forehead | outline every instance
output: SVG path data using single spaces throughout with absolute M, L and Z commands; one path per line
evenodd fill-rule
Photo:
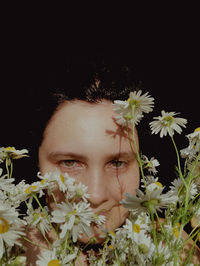
M 125 131 L 116 124 L 114 118 L 115 114 L 113 110 L 112 102 L 108 101 L 102 101 L 98 103 L 89 103 L 82 101 L 77 100 L 72 102 L 66 102 L 60 105 L 59 107 L 52 117 L 48 124 L 44 133 L 43 143 L 46 143 L 49 148 L 53 148 L 62 149 L 67 146 L 67 150 L 71 148 L 76 149 L 91 147 L 98 149 L 102 149 L 106 147 L 113 146 L 118 150 L 119 148 L 119 141 L 122 146 L 127 145 L 128 142 L 126 136 Z
M 112 102 L 108 101 L 102 101 L 98 103 L 90 103 L 83 101 L 77 100 L 75 101 L 71 101 L 62 103 L 58 108 L 50 120 L 45 131 L 45 135 L 51 134 L 55 130 L 58 134 L 61 128 L 65 128 L 65 132 L 77 129 L 78 130 L 83 130 L 90 129 L 92 134 L 92 131 L 97 129 L 102 129 L 103 132 L 106 129 L 111 129 L 116 130 L 118 127 L 114 120 L 115 114 L 113 110 Z

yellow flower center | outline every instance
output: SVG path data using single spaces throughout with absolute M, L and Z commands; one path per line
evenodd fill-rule
M 72 213 L 75 215 L 76 213 L 77 215 L 77 213 L 76 209 L 73 209 Z
M 8 151 L 14 151 L 16 150 L 12 147 L 6 147 L 5 150 Z
M 174 229 L 173 227 L 173 232 L 176 238 L 178 238 L 179 234 L 179 229 L 175 227 Z
M 163 118 L 163 120 L 164 124 L 169 126 L 173 123 L 174 119 L 175 118 L 171 116 L 167 116 Z
M 173 228 L 173 232 L 176 238 L 178 238 L 179 234 L 180 223 L 176 223 L 175 227 Z
M 25 189 L 25 193 L 28 194 L 31 192 L 31 187 L 29 187 Z
M 42 179 L 41 182 L 41 184 L 43 184 L 48 180 L 46 179 Z
M 25 193 L 28 194 L 29 194 L 33 191 L 37 189 L 37 186 L 33 185 L 35 186 L 29 186 L 29 187 L 25 189 Z
M 134 224 L 133 227 L 133 231 L 136 233 L 140 233 L 140 226 L 138 224 Z
M 129 104 L 130 105 L 136 105 L 134 106 L 138 107 L 140 103 L 139 101 L 134 99 L 132 101 L 129 97 L 127 100 L 127 101 Z
M 48 262 L 48 266 L 60 266 L 59 260 L 55 259 L 53 260 L 52 260 Z
M 194 132 L 199 132 L 200 131 L 200 127 L 199 127 L 195 129 Z
M 115 237 L 116 237 L 115 233 L 112 231 L 110 231 L 110 234 L 114 236 Z
M 108 248 L 112 249 L 115 248 L 111 245 L 109 245 Z
M 163 185 L 159 182 L 155 182 L 156 185 L 162 188 L 163 188 Z
M 9 222 L 8 224 L 7 220 L 2 217 L 0 217 L 0 234 L 6 233 L 9 229 Z
M 97 220 L 99 219 L 99 215 L 96 213 L 94 213 L 93 216 L 94 219 Z
M 148 246 L 144 244 L 140 244 L 138 247 L 140 253 L 144 254 L 144 255 L 148 253 L 149 251 L 149 250 Z
M 64 176 L 62 175 L 60 175 L 60 179 L 63 184 L 64 182 Z

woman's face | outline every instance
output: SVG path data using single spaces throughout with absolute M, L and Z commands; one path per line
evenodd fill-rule
M 59 168 L 61 172 L 66 172 L 72 177 L 81 182 L 88 187 L 88 192 L 90 195 L 89 202 L 93 211 L 106 216 L 105 228 L 112 231 L 123 224 L 128 214 L 128 210 L 123 207 L 119 202 L 127 191 L 134 194 L 139 185 L 139 171 L 136 158 L 132 151 L 125 131 L 120 128 L 114 121 L 114 115 L 112 103 L 108 101 L 93 104 L 76 100 L 76 101 L 63 103 L 55 113 L 49 122 L 45 130 L 43 140 L 39 150 L 39 164 L 40 170 L 43 175 L 48 172 Z M 101 233 L 99 229 L 93 226 L 93 231 L 94 235 L 99 242 L 102 241 L 99 237 Z M 83 235 L 82 242 L 88 242 L 87 237 Z M 60 193 L 56 193 L 58 202 Z M 53 201 L 51 206 L 53 209 Z

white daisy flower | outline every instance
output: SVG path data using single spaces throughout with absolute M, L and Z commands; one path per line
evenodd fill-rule
M 27 157 L 29 156 L 25 153 L 28 153 L 28 150 L 27 149 L 17 150 L 16 151 L 15 147 L 1 147 L 0 150 L 0 158 L 2 161 L 8 156 L 14 159 L 19 159 L 23 157 Z
M 81 202 L 72 204 L 68 202 L 64 203 L 63 201 L 61 204 L 57 204 L 57 209 L 55 209 L 52 213 L 52 222 L 59 223 L 61 223 L 61 229 L 60 238 L 64 238 L 68 230 L 72 234 L 73 240 L 73 242 L 76 242 L 78 237 L 81 237 L 82 233 L 86 233 L 86 234 L 89 238 L 91 234 L 90 230 L 90 224 L 93 219 L 93 213 L 89 203 Z
M 31 183 L 33 184 L 27 185 L 26 186 L 24 192 L 27 196 L 29 196 L 33 193 L 39 193 L 39 197 L 43 197 L 41 196 L 45 195 L 44 191 L 42 190 L 46 189 L 47 185 L 46 187 L 46 184 L 43 184 L 39 181 L 35 182 Z
M 153 157 L 149 160 L 147 156 L 143 155 L 142 158 L 143 163 L 143 167 L 148 169 L 149 172 L 155 174 L 159 171 L 156 170 L 156 166 L 157 168 L 160 164 L 157 159 L 156 159 Z
M 160 241 L 158 246 L 158 250 L 156 260 L 157 261 L 159 265 L 174 266 L 173 255 L 173 253 L 172 253 L 167 245 L 161 241 Z M 180 261 L 180 260 L 178 257 L 177 260 L 178 258 L 177 265 L 179 265 Z
M 199 127 L 195 129 L 193 133 L 187 135 L 187 136 L 190 141 L 200 142 L 200 127 Z
M 48 209 L 46 205 L 43 209 L 43 212 L 40 208 L 36 209 L 33 209 L 32 205 L 27 211 L 27 216 L 24 218 L 27 222 L 27 224 L 37 227 L 41 231 L 43 235 L 49 231 L 51 226 L 49 222 L 50 220 L 50 215 L 48 213 Z
M 81 199 L 86 202 L 88 201 L 86 200 L 90 198 L 90 195 L 87 193 L 86 193 L 88 189 L 88 187 L 83 184 L 80 181 L 79 183 L 75 183 L 74 185 L 69 186 L 69 190 L 67 192 L 67 198 L 70 199 L 74 198 L 79 199 Z
M 153 255 L 155 250 L 155 246 L 151 238 L 152 237 L 150 237 L 146 235 L 142 232 L 143 233 L 139 233 L 141 234 L 136 237 L 138 238 L 134 238 L 136 253 L 137 255 L 136 260 L 137 260 L 139 264 L 141 261 L 146 264 L 149 260 L 151 261 Z
M 54 182 L 57 182 L 58 185 L 60 190 L 63 192 L 66 192 L 69 188 L 69 190 L 73 190 L 74 182 L 75 184 L 75 179 L 70 177 L 67 173 L 62 173 L 57 169 L 53 171 L 45 174 L 44 176 L 41 176 L 39 172 L 38 175 L 39 179 L 40 178 L 42 183 L 52 184 L 51 186 L 50 184 L 50 189 L 54 189 Z
M 178 238 L 180 233 L 180 228 L 181 224 L 179 223 L 177 223 L 172 226 L 172 221 L 171 217 L 168 217 L 167 219 L 166 217 L 165 224 L 163 224 L 163 227 L 166 232 L 166 236 L 170 242 L 170 243 L 174 244 L 177 243 Z M 181 239 L 180 241 L 182 241 Z
M 175 195 L 162 194 L 163 188 L 159 187 L 158 185 L 157 189 L 153 189 L 152 191 L 147 191 L 146 195 L 139 189 L 136 190 L 136 196 L 132 194 L 128 193 L 125 194 L 126 198 L 121 201 L 121 205 L 122 204 L 127 208 L 133 212 L 134 214 L 138 214 L 144 212 L 148 212 L 150 207 L 159 211 L 163 208 L 165 208 L 171 204 L 173 204 L 177 201 L 178 197 Z
M 175 117 L 174 116 L 179 113 L 171 112 L 169 112 L 161 111 L 162 116 L 154 117 L 155 121 L 150 122 L 150 127 L 153 135 L 154 134 L 158 134 L 160 131 L 160 137 L 167 136 L 167 134 L 171 135 L 171 134 L 173 135 L 175 131 L 180 134 L 181 134 L 182 130 L 181 127 L 186 127 L 185 125 L 187 122 L 187 120 L 183 118 L 179 118 Z
M 171 184 L 170 189 L 167 193 L 170 197 L 170 195 L 173 196 L 179 195 L 177 196 L 179 196 L 179 200 L 182 201 L 182 200 L 185 196 L 185 187 L 183 183 L 182 179 L 178 178 L 171 182 L 172 186 Z M 189 195 L 192 200 L 195 196 L 196 196 L 198 192 L 197 187 L 195 183 L 192 183 L 190 189 L 190 193 Z M 182 192 L 180 195 L 180 191 L 182 190 Z
M 20 255 L 19 256 L 12 258 L 6 262 L 8 263 L 6 264 L 5 265 L 14 266 L 18 266 L 18 265 L 22 266 L 26 266 L 27 264 L 27 260 L 26 256 Z M 3 265 L 1 266 L 4 266 L 4 263 Z
M 127 229 L 123 227 L 121 227 L 116 229 L 116 237 L 112 239 L 115 240 L 111 242 L 113 246 L 115 246 L 120 250 L 123 252 L 127 253 L 128 255 L 129 249 L 129 248 L 127 244 L 128 241 L 127 236 Z
M 12 200 L 12 204 L 16 207 L 20 205 L 20 203 L 28 199 L 30 195 L 30 193 L 26 193 L 26 191 L 30 186 L 30 185 L 25 183 L 25 180 L 22 180 L 21 182 L 14 186 L 13 187 L 12 191 L 10 193 L 10 199 Z
M 149 93 L 148 92 L 142 95 L 141 96 L 142 92 L 140 89 L 138 92 L 134 91 L 135 92 L 130 92 L 129 97 L 130 98 L 126 101 L 115 100 L 113 105 L 114 107 L 114 111 L 119 115 L 115 117 L 118 124 L 125 126 L 130 122 L 133 123 L 138 124 L 141 119 L 142 119 L 143 115 L 143 113 L 148 113 L 152 111 L 153 110 L 154 102 L 154 98 L 150 97 Z M 132 110 L 131 106 L 135 106 L 134 113 L 134 117 L 132 117 Z
M 146 175 L 148 176 L 145 176 L 145 181 L 147 186 L 153 183 L 159 182 L 158 181 L 158 177 L 155 177 L 151 175 Z M 141 186 L 142 188 L 146 188 L 145 184 L 144 186 L 144 181 L 142 178 L 141 180 Z
M 192 145 L 190 144 L 189 146 L 185 148 L 180 150 L 180 154 L 182 158 L 188 159 L 190 161 L 194 159 L 195 159 L 196 153 L 195 148 L 194 150 L 194 145 Z
M 54 250 L 47 250 L 43 251 L 41 255 L 38 255 L 38 260 L 36 261 L 36 265 L 39 266 L 45 266 L 49 265 L 56 266 L 65 266 L 69 265 L 68 263 L 76 258 L 76 254 L 72 254 L 68 255 L 65 256 L 64 260 L 60 259 L 58 255 L 56 253 L 56 249 L 52 249 Z
M 200 128 L 196 128 L 193 133 L 192 133 L 185 136 L 189 139 L 189 146 L 181 150 L 180 151 L 182 158 L 187 158 L 189 161 L 194 160 L 200 149 Z
M 98 213 L 93 213 L 93 221 L 96 225 L 101 226 L 103 224 L 105 224 L 106 218 L 107 217 L 103 215 L 99 215 Z
M 15 185 L 13 184 L 11 183 L 13 183 L 15 179 L 13 178 L 8 178 L 8 175 L 7 174 L 2 176 L 0 176 L 0 190 L 3 190 L 5 192 L 11 192 L 13 189 Z M 1 172 L 0 174 L 1 175 Z
M 145 232 L 150 230 L 150 221 L 148 221 L 148 224 L 142 223 L 141 224 L 142 220 L 139 217 L 142 217 L 140 216 L 139 216 L 137 220 L 133 222 L 131 221 L 127 218 L 126 221 L 125 225 L 123 227 L 127 232 L 127 237 L 132 240 L 137 241 L 137 239 L 141 237 L 141 233 L 143 237 L 143 235 Z
M 26 223 L 24 222 L 18 218 L 18 212 L 14 209 L 16 208 L 11 207 L 10 204 L 0 202 L 0 260 L 2 257 L 6 247 L 12 247 L 16 244 L 21 245 L 21 244 L 19 240 L 21 236 L 26 235 L 22 231 L 22 227 L 20 227 Z

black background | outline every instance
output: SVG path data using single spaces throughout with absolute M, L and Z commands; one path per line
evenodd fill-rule
M 175 178 L 174 171 L 174 166 L 176 162 L 176 156 L 170 139 L 166 137 L 162 139 L 157 135 L 151 136 L 150 130 L 148 124 L 153 117 L 160 115 L 161 110 L 181 112 L 179 116 L 188 119 L 188 125 L 181 135 L 176 134 L 175 139 L 179 149 L 183 148 L 187 145 L 187 141 L 184 136 L 192 131 L 200 125 L 199 120 L 199 62 L 199 56 L 198 51 L 191 46 L 187 47 L 176 44 L 171 47 L 155 47 L 151 50 L 141 48 L 136 51 L 131 51 L 125 54 L 106 54 L 99 51 L 98 56 L 113 58 L 114 61 L 126 61 L 134 66 L 137 78 L 142 81 L 144 87 L 155 99 L 155 107 L 153 112 L 145 116 L 144 121 L 139 128 L 141 148 L 142 152 L 150 157 L 155 156 L 161 163 L 159 175 L 166 184 Z M 39 98 L 43 91 L 56 85 L 57 72 L 63 71 L 66 61 L 74 57 L 78 60 L 87 57 L 96 57 L 96 54 L 79 54 L 75 52 L 71 55 L 67 55 L 63 53 L 53 53 L 49 54 L 40 50 L 34 52 L 24 49 L 16 51 L 8 51 L 7 56 L 5 57 L 2 74 L 1 97 L 1 129 L 0 133 L 1 137 L 1 146 L 14 146 L 18 149 L 27 148 L 30 146 L 29 132 L 31 125 L 31 121 L 35 113 L 35 107 Z M 31 165 L 31 159 L 23 159 L 15 163 L 16 169 L 20 168 L 18 175 L 35 175 L 35 171 L 30 170 L 36 166 Z
M 187 128 L 183 130 L 182 135 L 174 135 L 179 149 L 186 147 L 188 142 L 184 136 L 200 126 L 199 119 L 199 108 L 200 104 L 199 89 L 199 61 L 200 57 L 199 46 L 199 23 L 195 5 L 176 5 L 167 5 L 143 6 L 138 8 L 119 5 L 119 11 L 115 4 L 111 9 L 107 6 L 103 11 L 99 5 L 95 11 L 83 12 L 79 9 L 67 9 L 68 13 L 63 16 L 56 9 L 55 14 L 46 12 L 46 16 L 41 16 L 42 10 L 34 15 L 28 12 L 22 16 L 13 16 L 13 10 L 9 9 L 9 16 L 4 20 L 1 38 L 0 121 L 0 146 L 14 146 L 18 149 L 26 148 L 30 149 L 30 158 L 25 158 L 15 162 L 14 173 L 18 180 L 25 178 L 30 182 L 36 179 L 36 173 L 38 169 L 31 158 L 38 152 L 34 150 L 34 143 L 30 143 L 29 132 L 37 103 L 40 96 L 44 90 L 55 86 L 57 73 L 63 70 L 66 62 L 71 58 L 76 58 L 77 61 L 83 57 L 101 57 L 110 58 L 116 61 L 126 61 L 134 66 L 137 79 L 142 81 L 144 87 L 155 99 L 155 107 L 153 112 L 146 116 L 139 129 L 141 151 L 150 157 L 154 156 L 160 161 L 159 176 L 165 185 L 175 178 L 174 167 L 176 163 L 176 156 L 169 137 L 161 139 L 156 135 L 151 136 L 148 124 L 154 116 L 160 115 L 161 110 L 180 112 L 180 117 L 187 118 L 188 122 Z M 69 17 L 70 10 L 75 16 Z

